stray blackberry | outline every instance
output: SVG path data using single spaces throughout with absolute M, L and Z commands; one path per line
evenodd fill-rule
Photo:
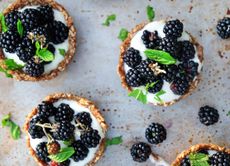
M 28 131 L 30 135 L 33 139 L 38 138 L 43 138 L 41 137 L 45 136 L 45 134 L 42 128 L 42 127 L 35 125 L 38 123 L 40 124 L 49 123 L 48 119 L 42 116 L 39 115 L 31 119 L 31 121 L 29 123 L 29 127 Z
M 140 73 L 135 69 L 130 69 L 126 74 L 126 81 L 129 86 L 134 87 L 138 87 L 144 85 L 144 83 L 143 78 L 142 78 Z
M 42 37 L 44 38 L 40 41 L 38 42 L 42 43 L 41 46 L 42 44 L 44 48 L 47 44 L 48 44 L 50 39 L 49 38 L 48 29 L 45 27 L 38 27 L 34 29 L 31 31 L 32 34 L 36 36 Z
M 178 42 L 179 46 L 179 51 L 177 57 L 177 58 L 179 61 L 183 61 L 185 62 L 189 60 L 194 58 L 195 56 L 195 49 L 193 45 L 190 41 L 180 41 Z
M 54 117 L 55 119 L 55 121 L 60 122 L 64 121 L 69 122 L 71 122 L 73 120 L 74 110 L 67 104 L 61 103 L 58 107 Z
M 179 50 L 179 46 L 177 40 L 173 38 L 164 37 L 161 41 L 160 44 L 159 49 L 169 53 L 169 54 L 175 58 L 177 58 L 178 50 Z
M 180 77 L 176 77 L 175 79 L 170 86 L 170 88 L 173 92 L 174 94 L 179 95 L 183 95 L 188 92 L 190 85 L 187 77 L 186 76 L 182 76 Z
M 26 38 L 23 39 L 21 43 L 20 43 L 16 49 L 16 53 L 20 60 L 22 60 L 24 62 L 28 62 L 35 54 L 35 47 L 31 40 L 30 39 L 26 37 Z
M 58 166 L 69 166 L 71 161 L 69 159 L 63 162 L 59 163 L 58 162 Z
M 141 38 L 143 42 L 146 47 L 146 48 L 153 49 L 154 49 L 159 46 L 161 38 L 160 40 L 160 36 L 159 38 L 158 33 L 157 31 L 151 32 L 147 30 L 145 30 L 144 29 L 143 34 Z
M 71 146 L 72 147 L 74 148 L 75 152 L 71 157 L 71 159 L 72 157 L 74 161 L 77 162 L 81 160 L 84 160 L 87 156 L 89 152 L 88 148 L 80 141 L 82 140 L 76 140 L 78 141 L 74 141 Z
M 0 47 L 5 49 L 6 52 L 13 53 L 16 51 L 17 44 L 20 42 L 20 37 L 18 33 L 19 32 L 9 30 L 6 32 L 1 34 L 0 39 Z
M 134 161 L 139 162 L 145 162 L 149 157 L 151 153 L 151 149 L 149 145 L 143 142 L 140 142 L 135 144 L 131 147 L 130 152 L 131 150 L 131 155 Z
M 42 103 L 38 105 L 37 110 L 38 108 L 38 114 L 42 116 L 47 118 L 54 115 L 56 111 L 56 108 L 52 105 L 54 104 L 44 101 Z
M 168 37 L 173 37 L 177 38 L 182 36 L 183 28 L 183 24 L 184 23 L 180 22 L 181 21 L 177 19 L 175 20 L 167 21 L 164 27 L 163 31 L 166 35 Z
M 45 162 L 50 162 L 51 161 L 48 157 L 49 153 L 48 155 L 47 145 L 46 147 L 47 143 L 48 142 L 41 142 L 41 143 L 37 145 L 36 150 L 36 154 L 39 159 Z
M 159 92 L 162 88 L 163 84 L 163 80 L 159 77 L 151 77 L 153 78 L 149 78 L 147 79 L 147 83 L 149 83 L 150 87 L 148 88 L 148 92 L 153 93 L 153 94 Z M 156 83 L 152 86 L 151 87 L 151 83 Z
M 164 71 L 165 69 L 166 73 L 161 74 L 161 76 L 163 79 L 164 80 L 170 83 L 171 82 L 175 79 L 179 71 L 178 67 L 176 66 L 178 65 L 167 65 L 169 66 L 164 66 L 163 69 Z
M 161 143 L 165 140 L 167 135 L 166 130 L 163 125 L 162 125 L 158 123 L 151 123 L 153 124 L 149 125 L 145 132 L 145 136 L 149 143 L 153 144 L 157 144 Z
M 141 63 L 142 57 L 140 56 L 140 52 L 137 50 L 131 47 L 131 48 L 128 49 L 125 54 L 123 58 L 124 61 L 129 67 L 134 68 Z
M 85 112 L 82 112 L 78 113 L 75 117 L 75 123 L 80 126 L 78 126 L 79 129 L 90 128 L 91 126 L 92 120 L 90 114 L 91 113 Z
M 223 39 L 225 39 L 230 38 L 230 17 L 225 17 L 219 21 L 216 28 L 217 30 L 218 35 Z
M 28 61 L 24 68 L 25 73 L 32 77 L 37 77 L 41 76 L 44 72 L 44 64 L 41 63 L 40 60 L 33 58 L 32 59 Z
M 143 60 L 136 68 L 138 70 L 142 77 L 146 78 L 150 78 L 155 77 L 153 70 L 150 68 L 150 64 L 156 63 L 156 62 L 152 60 L 146 59 L 147 60 Z
M 230 155 L 226 153 L 222 152 L 218 152 L 214 154 L 210 157 L 210 166 L 230 166 Z
M 68 38 L 69 28 L 63 23 L 59 21 L 52 21 L 54 22 L 50 23 L 48 27 L 49 27 L 49 29 L 51 36 L 51 42 L 55 43 L 53 44 L 58 44 L 63 42 Z
M 33 9 L 29 8 L 30 9 L 26 9 L 21 13 L 20 20 L 22 21 L 23 27 L 24 27 L 26 31 L 31 30 L 39 26 L 40 24 L 41 17 L 40 13 L 37 9 Z
M 42 21 L 43 24 L 46 24 L 54 21 L 54 13 L 52 7 L 48 5 L 44 5 L 46 6 L 40 6 L 37 8 L 40 13 L 41 13 Z
M 198 112 L 199 118 L 201 123 L 207 126 L 212 125 L 218 122 L 219 118 L 219 115 L 218 110 L 215 109 L 215 108 L 208 106 L 203 106 L 205 107 L 201 107 L 199 113 Z
M 60 150 L 60 145 L 57 141 L 53 141 L 47 144 L 47 148 L 48 154 L 57 154 Z
M 80 137 L 81 140 L 84 145 L 89 148 L 93 148 L 97 146 L 100 142 L 101 137 L 98 132 L 97 130 L 91 129 L 90 130 L 83 132 Z
M 5 17 L 5 21 L 8 28 L 8 29 L 13 30 L 17 30 L 17 23 L 20 17 L 20 13 L 21 14 L 19 11 L 13 10 L 12 12 L 8 13 Z
M 180 166 L 191 166 L 190 161 L 188 157 L 185 158 L 181 161 Z
M 195 78 L 194 77 L 198 75 L 198 63 L 197 63 L 193 61 L 186 61 L 188 62 L 184 62 L 178 65 L 178 67 L 180 71 L 181 74 L 185 74 L 189 80 L 190 81 L 191 81 Z
M 71 139 L 73 137 L 75 128 L 74 125 L 73 125 L 69 122 L 62 122 L 60 123 L 52 125 L 54 126 L 54 130 L 52 130 L 53 133 L 52 134 L 55 139 L 64 141 L 67 140 Z

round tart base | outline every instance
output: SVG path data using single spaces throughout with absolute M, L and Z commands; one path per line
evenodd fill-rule
M 68 39 L 69 47 L 65 54 L 65 58 L 60 62 L 56 69 L 53 70 L 48 73 L 44 74 L 39 77 L 32 77 L 26 74 L 21 70 L 9 70 L 9 74 L 13 75 L 13 76 L 16 80 L 33 81 L 50 80 L 56 77 L 59 73 L 60 72 L 64 70 L 71 61 L 74 55 L 76 48 L 76 29 L 74 26 L 73 20 L 69 14 L 62 5 L 61 5 L 53 0 L 16 0 L 16 1 L 9 5 L 3 12 L 4 15 L 12 11 L 12 10 L 16 10 L 25 7 L 23 6 L 40 5 L 49 5 L 53 7 L 53 9 L 55 9 L 59 11 L 63 14 L 66 21 L 67 27 L 69 28 L 69 32 Z M 6 68 L 3 64 L 4 59 L 5 61 L 5 57 L 2 49 L 0 49 L 0 65 L 2 68 Z
M 102 129 L 105 134 L 108 128 L 108 127 L 104 119 L 99 110 L 95 105 L 94 103 L 86 99 L 72 94 L 57 93 L 50 95 L 45 98 L 44 101 L 52 102 L 52 103 L 60 99 L 64 99 L 76 101 L 76 102 L 84 107 L 88 108 L 99 123 L 102 128 Z M 29 149 L 29 151 L 32 156 L 38 164 L 40 166 L 48 166 L 47 164 L 42 161 L 37 157 L 35 152 L 32 148 L 30 144 L 30 137 L 28 131 L 29 127 L 29 123 L 32 118 L 32 117 L 36 115 L 38 111 L 37 108 L 34 108 L 31 113 L 27 116 L 25 125 L 24 126 L 24 130 L 26 133 L 26 140 L 27 146 Z M 105 138 L 103 138 L 96 153 L 94 157 L 87 165 L 88 166 L 94 166 L 97 161 L 101 158 L 104 152 L 105 148 Z
M 138 25 L 129 32 L 128 36 L 125 41 L 121 44 L 120 48 L 120 52 L 119 63 L 117 69 L 118 74 L 121 80 L 121 82 L 122 86 L 130 92 L 133 89 L 127 84 L 126 80 L 126 77 L 124 67 L 124 63 L 123 58 L 127 49 L 131 46 L 130 45 L 132 39 L 138 31 L 139 31 L 144 28 L 144 26 L 148 24 L 149 23 L 143 23 Z M 197 87 L 201 79 L 201 77 L 200 72 L 196 77 L 191 84 L 189 89 L 187 93 L 183 95 L 178 99 L 174 100 L 170 102 L 159 103 L 157 104 L 151 103 L 151 104 L 160 106 L 164 106 L 166 107 L 171 105 L 185 98 L 191 94 Z M 198 57 L 201 63 L 203 62 L 203 48 L 196 40 L 191 34 L 189 34 L 192 40 L 192 43 L 196 46 Z
M 198 145 L 194 145 L 189 148 L 189 149 L 184 151 L 180 154 L 179 154 L 175 160 L 171 165 L 172 166 L 180 166 L 180 164 L 185 157 L 192 153 L 197 152 L 201 150 L 214 150 L 220 152 L 224 152 L 230 154 L 230 149 L 226 149 L 225 147 L 221 147 L 217 145 L 213 144 L 196 144 Z

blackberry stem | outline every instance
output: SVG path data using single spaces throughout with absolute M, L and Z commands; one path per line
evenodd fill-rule
M 51 142 L 55 141 L 54 140 L 51 135 L 47 133 L 45 129 L 47 128 L 54 129 L 54 127 L 49 123 L 39 124 L 41 123 L 36 123 L 36 126 L 42 127 L 43 131 L 48 139 L 48 143 Z

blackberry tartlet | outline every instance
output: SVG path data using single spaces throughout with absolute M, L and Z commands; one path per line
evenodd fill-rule
M 217 145 L 211 144 L 199 144 L 192 146 L 187 150 L 183 151 L 182 153 L 178 155 L 176 159 L 171 165 L 172 166 L 185 166 L 200 165 L 219 166 L 226 166 L 230 165 L 230 150 L 225 148 L 226 147 L 221 147 Z
M 105 147 L 105 136 L 107 129 L 107 125 L 98 108 L 90 101 L 86 99 L 70 94 L 57 93 L 46 97 L 44 101 L 35 108 L 32 111 L 27 117 L 24 129 L 27 135 L 27 143 L 30 153 L 39 165 L 44 166 L 62 165 L 69 166 L 92 166 L 102 157 Z M 65 155 L 61 154 L 66 151 Z
M 164 20 L 145 23 L 138 25 L 131 31 L 126 39 L 120 47 L 120 55 L 118 69 L 118 73 L 120 77 L 122 85 L 125 88 L 131 93 L 128 94 L 145 104 L 150 103 L 155 105 L 168 106 L 173 104 L 189 95 L 197 86 L 200 80 L 200 73 L 202 69 L 203 57 L 203 47 L 197 42 L 193 36 L 184 30 L 184 26 L 182 22 L 177 19 L 176 20 L 164 21 Z
M 63 71 L 71 61 L 74 55 L 76 48 L 76 30 L 74 26 L 73 20 L 63 6 L 53 0 L 17 0 L 7 7 L 3 12 L 4 17 L 2 17 L 6 23 L 1 27 L 0 42 L 0 63 L 1 71 L 5 73 L 7 77 L 12 77 L 18 80 L 34 81 L 49 80 L 57 76 L 59 72 Z

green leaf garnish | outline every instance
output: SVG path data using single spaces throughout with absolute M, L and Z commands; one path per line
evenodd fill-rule
M 154 60 L 161 64 L 168 65 L 174 64 L 176 63 L 176 59 L 172 57 L 169 53 L 163 51 L 150 49 L 148 49 L 144 51 L 145 54 L 149 59 Z
M 154 87 L 158 81 L 150 83 L 147 83 L 145 87 L 146 91 L 148 91 L 148 89 Z
M 163 103 L 163 100 L 159 97 L 167 92 L 163 91 L 165 90 L 159 90 L 161 91 L 157 92 L 154 98 L 156 100 L 161 103 Z
M 0 68 L 0 72 L 6 73 L 5 74 L 5 76 L 9 78 L 13 78 L 13 76 L 7 72 L 9 71 L 1 67 Z
M 54 59 L 54 57 L 53 53 L 48 50 L 46 49 L 48 48 L 41 48 L 41 46 L 39 42 L 37 40 L 35 44 L 36 48 L 36 56 L 37 56 L 42 60 L 46 62 L 53 61 Z
M 227 114 L 227 116 L 230 116 L 230 110 Z
M 149 21 L 153 21 L 153 20 L 155 16 L 155 12 L 153 8 L 153 6 L 152 8 L 149 4 L 146 8 L 146 10 Z
M 8 28 L 5 21 L 5 17 L 2 12 L 1 14 L 0 12 L 0 20 L 2 28 L 3 33 L 4 32 L 7 32 Z
M 66 49 L 59 49 L 59 53 L 63 56 L 65 56 L 66 51 L 64 50 Z
M 13 122 L 10 118 L 11 118 L 11 115 L 9 114 L 5 116 L 4 116 L 2 120 L 2 127 L 10 127 L 10 129 L 11 137 L 15 140 L 19 139 L 21 134 L 20 127 Z
M 138 89 L 136 89 L 134 90 L 128 94 L 129 97 L 133 97 L 144 104 L 148 103 L 147 102 L 147 98 L 146 94 L 144 94 L 142 90 Z
M 117 15 L 113 14 L 108 16 L 107 17 L 105 21 L 102 25 L 107 26 L 109 26 L 111 21 L 115 21 L 116 20 L 116 16 Z
M 17 30 L 21 38 L 23 36 L 24 30 L 21 20 L 18 20 L 17 23 Z
M 0 67 L 0 72 L 1 72 L 5 73 L 6 77 L 10 78 L 14 78 L 13 77 L 10 73 L 9 75 L 9 70 L 16 70 L 21 69 L 25 66 L 16 63 L 13 59 L 6 59 L 2 62 L 5 67 L 6 68 Z
M 189 158 L 191 166 L 209 166 L 208 159 L 209 161 L 209 156 L 207 154 L 199 153 L 191 153 L 189 156 Z
M 105 142 L 106 148 L 108 146 L 121 144 L 123 142 L 122 137 L 123 136 L 117 136 L 119 137 L 114 137 L 110 139 L 108 137 L 106 140 L 106 144 Z
M 73 147 L 69 147 L 65 148 L 62 148 L 59 153 L 52 155 L 47 156 L 53 161 L 58 162 L 58 163 L 63 162 L 67 160 L 69 158 L 75 153 L 75 151 Z
M 129 32 L 127 31 L 129 30 L 127 30 L 123 28 L 122 28 L 119 33 L 119 34 L 118 38 L 123 41 L 127 38 Z
M 74 138 L 72 138 L 68 140 L 65 140 L 63 143 L 68 146 L 69 146 L 74 142 Z

